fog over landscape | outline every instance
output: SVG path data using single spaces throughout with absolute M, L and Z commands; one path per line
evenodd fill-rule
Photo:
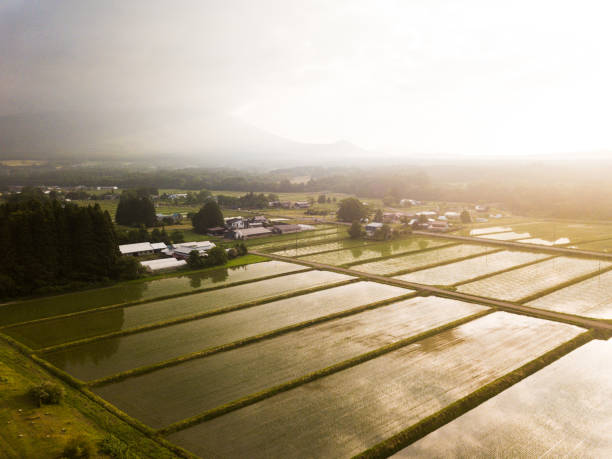
M 463 0 L 0 0 L 0 458 L 72 459 L 321 458 L 612 458 L 612 180 L 612 35 L 610 3 L 602 0 Z
M 281 164 L 345 163 L 353 159 L 393 158 L 398 159 L 496 155 L 523 156 L 598 154 L 612 150 L 610 120 L 612 65 L 607 56 L 612 33 L 606 22 L 611 8 L 606 2 L 520 1 L 510 3 L 431 1 L 329 1 L 246 0 L 240 1 L 70 1 L 52 2 L 5 0 L 0 6 L 0 153 L 3 158 L 59 156 L 84 157 L 170 155 L 188 156 L 201 165 L 229 165 L 239 157 L 246 165 L 263 161 Z

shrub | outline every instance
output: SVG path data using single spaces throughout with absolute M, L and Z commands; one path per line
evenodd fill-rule
M 209 266 L 216 266 L 225 264 L 228 260 L 227 254 L 223 248 L 219 247 L 215 247 L 208 251 L 208 256 L 205 263 Z
M 89 439 L 81 435 L 70 439 L 67 443 L 62 453 L 62 457 L 70 459 L 90 458 L 94 453 L 94 447 L 92 443 Z
M 65 393 L 63 387 L 50 381 L 45 381 L 40 384 L 31 388 L 29 394 L 35 403 L 39 406 L 43 404 L 59 404 L 61 401 Z
M 237 249 L 235 248 L 231 248 L 227 251 L 227 255 L 229 259 L 231 259 L 236 258 L 239 254 Z
M 112 435 L 109 435 L 100 441 L 99 447 L 99 451 L 102 453 L 117 459 L 136 459 L 140 457 L 138 455 L 130 451 L 128 446 Z

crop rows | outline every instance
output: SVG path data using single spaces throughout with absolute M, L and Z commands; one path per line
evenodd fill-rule
M 128 413 L 154 427 L 161 427 L 240 398 L 301 376 L 427 330 L 487 309 L 481 306 L 448 299 L 433 297 L 416 297 L 336 320 L 234 350 L 189 362 L 98 388 L 96 392 Z M 181 394 L 175 394 L 176 387 L 181 387 Z
M 474 409 L 401 451 L 395 457 L 593 457 L 610 457 L 612 453 L 612 442 L 608 433 L 612 403 L 608 395 L 612 390 L 612 367 L 608 364 L 612 358 L 612 343 L 594 339 Z
M 412 270 L 416 270 L 420 268 L 470 256 L 493 251 L 492 247 L 464 244 L 460 244 L 434 250 L 417 253 L 399 257 L 395 257 L 378 261 L 355 265 L 351 267 L 352 270 L 381 275 L 389 275 L 403 271 Z
M 41 348 L 78 340 L 83 338 L 125 330 L 172 319 L 234 306 L 243 303 L 275 297 L 286 293 L 349 280 L 350 276 L 324 271 L 308 271 L 236 286 L 159 301 L 146 303 L 123 308 L 116 308 L 93 312 L 42 322 L 36 322 L 7 329 L 6 333 L 20 340 L 34 348 Z
M 433 285 L 451 285 L 478 277 L 486 275 L 545 258 L 548 255 L 529 252 L 513 251 L 505 250 L 504 251 L 492 253 L 461 261 L 431 268 L 417 271 L 396 277 L 398 279 L 417 283 Z
M 170 440 L 202 456 L 217 455 L 223 457 L 345 457 L 353 455 L 389 437 L 449 404 L 577 335 L 581 331 L 576 327 L 498 312 L 473 321 L 340 372 L 312 382 L 225 415 L 169 435 Z
M 387 257 L 403 253 L 413 252 L 449 244 L 449 242 L 441 239 L 410 238 L 396 241 L 392 241 L 363 247 L 359 247 L 320 254 L 311 255 L 303 257 L 302 259 L 308 261 L 333 265 L 337 266 L 361 261 L 369 259 Z
M 221 345 L 245 337 L 262 333 L 357 306 L 406 294 L 408 290 L 377 283 L 359 282 L 260 305 L 254 307 L 183 323 L 132 335 L 111 338 L 84 344 L 45 354 L 45 358 L 55 365 L 82 380 L 89 380 L 101 378 L 138 367 L 149 365 L 201 350 Z
M 459 286 L 458 290 L 462 292 L 492 298 L 496 298 L 511 301 L 519 301 L 528 297 L 584 275 L 609 267 L 610 263 L 597 260 L 562 257 L 558 257 L 540 262 L 521 269 L 514 270 L 466 284 Z
M 143 282 L 125 283 L 116 286 L 61 295 L 8 304 L 0 307 L 0 325 L 6 325 L 92 309 L 100 307 L 136 301 L 140 301 L 210 287 L 215 287 L 259 278 L 287 273 L 304 269 L 304 266 L 276 261 L 269 261 L 232 268 L 224 268 Z

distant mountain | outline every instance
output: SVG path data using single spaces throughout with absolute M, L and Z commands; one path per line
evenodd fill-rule
M 190 165 L 235 166 L 254 165 L 274 168 L 316 164 L 346 165 L 352 161 L 374 157 L 372 153 L 345 141 L 330 143 L 303 143 L 280 137 L 245 123 L 235 118 L 224 116 L 198 116 L 182 113 L 116 112 L 109 113 L 54 112 L 49 113 L 0 117 L 0 159 L 37 159 L 70 158 L 103 160 L 108 159 L 137 160 L 142 159 L 178 162 L 183 161 Z

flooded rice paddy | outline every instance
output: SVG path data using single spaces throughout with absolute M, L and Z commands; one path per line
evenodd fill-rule
M 584 345 L 479 406 L 401 451 L 395 457 L 405 458 L 412 457 L 443 458 L 454 457 L 486 458 L 497 457 L 563 457 L 567 458 L 612 457 L 612 400 L 609 395 L 612 391 L 612 342 L 595 340 Z
M 94 391 L 131 415 L 151 426 L 158 428 L 205 411 L 248 395 L 299 377 L 425 331 L 488 309 L 482 306 L 448 299 L 432 297 L 417 297 L 325 323 L 219 354 L 174 366 L 98 388 Z
M 451 241 L 439 239 L 411 238 L 402 240 L 393 241 L 338 251 L 306 256 L 302 258 L 303 260 L 333 265 L 337 266 L 374 258 L 386 257 L 406 252 L 407 253 L 450 244 Z
M 528 252 L 504 250 L 504 251 L 488 254 L 466 260 L 414 272 L 396 277 L 398 279 L 418 283 L 433 285 L 451 285 L 481 276 L 490 274 L 524 264 L 539 260 L 547 257 L 549 255 Z
M 243 457 L 345 457 L 354 455 L 395 434 L 490 382 L 577 335 L 582 330 L 573 326 L 505 313 L 497 312 L 347 369 L 206 422 L 169 435 L 170 440 L 202 456 Z
M 423 267 L 437 264 L 473 255 L 490 252 L 494 252 L 496 249 L 490 247 L 466 244 L 460 244 L 423 252 L 367 263 L 355 265 L 351 267 L 352 270 L 381 275 L 391 275 L 398 272 L 408 270 L 415 270 Z
M 296 271 L 305 270 L 304 266 L 276 261 L 269 261 L 231 268 L 224 268 L 142 282 L 124 283 L 111 287 L 84 291 L 0 305 L 0 325 L 5 325 L 33 320 L 63 314 L 67 314 L 109 305 L 139 301 L 201 289 Z
M 352 277 L 327 271 L 308 271 L 226 288 L 208 291 L 186 296 L 125 307 L 113 308 L 95 312 L 86 312 L 78 315 L 27 324 L 6 329 L 6 333 L 34 348 L 41 348 L 93 336 L 120 331 L 169 320 L 226 308 L 253 301 L 258 301 L 301 290 L 337 283 L 351 279 Z
M 599 270 L 608 267 L 610 263 L 597 260 L 565 257 L 558 257 L 543 261 L 526 267 L 506 272 L 459 286 L 458 291 L 481 296 L 511 301 L 518 301 L 584 275 L 595 273 Z
M 121 337 L 109 338 L 56 351 L 43 355 L 47 360 L 78 378 L 85 380 L 97 379 L 134 368 L 152 364 L 228 343 L 327 315 L 351 309 L 358 306 L 399 296 L 410 292 L 410 290 L 369 282 L 358 283 L 337 287 L 214 316 Z
M 612 320 L 612 271 L 609 271 L 583 281 L 561 289 L 539 298 L 529 303 L 529 305 L 537 308 L 556 311 L 571 314 L 599 319 Z

